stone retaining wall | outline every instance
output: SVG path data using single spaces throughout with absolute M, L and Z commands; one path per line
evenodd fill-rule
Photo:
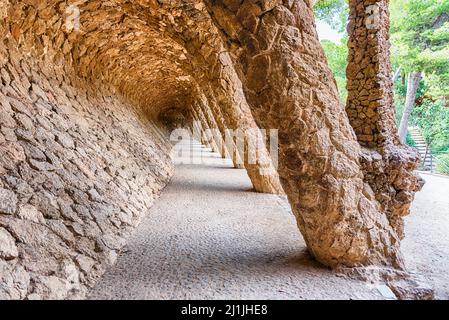
M 23 55 L 16 50 L 10 38 L 0 49 L 1 84 L 0 92 L 0 299 L 80 298 L 104 271 L 105 267 L 114 262 L 126 238 L 147 212 L 172 175 L 173 169 L 169 156 L 169 145 L 161 139 L 155 124 L 111 89 L 107 89 L 69 76 L 63 69 Z

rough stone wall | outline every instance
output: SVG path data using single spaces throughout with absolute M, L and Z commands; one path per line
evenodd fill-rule
M 52 60 L 35 56 L 36 42 L 22 34 L 16 41 L 13 33 L 8 33 L 7 25 L 2 21 L 0 28 L 0 68 L 1 72 L 0 95 L 0 299 L 76 298 L 83 297 L 87 290 L 115 259 L 126 238 L 146 213 L 171 176 L 173 169 L 169 155 L 170 147 L 144 112 L 132 105 L 112 87 L 98 86 L 75 77 L 67 65 L 56 66 Z M 39 33 L 33 28 L 30 34 Z
M 346 110 L 352 126 L 362 147 L 361 163 L 364 171 L 364 179 L 373 189 L 382 209 L 386 213 L 391 225 L 400 238 L 404 238 L 403 223 L 403 217 L 408 214 L 415 193 L 421 189 L 423 181 L 412 173 L 418 167 L 419 155 L 412 149 L 400 143 L 395 122 L 395 110 L 393 102 L 392 79 L 392 73 L 390 61 L 389 24 L 388 0 L 373 0 L 357 1 L 350 1 L 350 13 L 348 29 L 349 37 L 349 51 L 347 72 L 348 84 L 348 97 Z
M 397 139 L 395 119 L 395 111 L 393 107 L 392 75 L 389 50 L 390 49 L 389 36 L 388 1 L 368 0 L 364 1 L 351 1 L 348 31 L 350 37 L 348 45 L 349 49 L 347 73 L 348 82 L 347 86 L 348 96 L 346 109 L 348 116 L 360 143 L 364 146 L 371 147 L 376 147 L 380 144 L 389 143 L 398 143 Z
M 13 75 L 15 70 L 19 76 L 25 72 L 20 65 L 26 68 L 27 60 L 17 60 L 18 66 L 8 63 L 7 68 L 14 71 L 8 74 L 16 83 L 7 84 L 8 73 L 3 73 L 2 78 L 5 84 L 0 95 L 1 100 L 0 167 L 0 234 L 9 241 L 0 243 L 0 298 L 62 298 L 82 296 L 109 263 L 113 263 L 117 253 L 124 244 L 125 239 L 146 213 L 170 177 L 172 169 L 166 144 L 156 138 L 153 125 L 123 101 L 73 87 L 66 83 L 42 77 L 37 70 L 32 77 L 31 88 Z M 14 87 L 32 91 L 32 97 L 21 95 Z

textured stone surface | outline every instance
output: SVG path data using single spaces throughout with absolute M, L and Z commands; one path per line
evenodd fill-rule
M 407 215 L 416 192 L 421 189 L 423 183 L 419 176 L 412 174 L 418 165 L 419 156 L 416 151 L 400 143 L 395 122 L 395 110 L 393 102 L 392 81 L 392 74 L 390 62 L 389 23 L 388 0 L 373 0 L 357 1 L 350 1 L 350 14 L 348 27 L 349 39 L 349 52 L 347 72 L 348 84 L 348 97 L 346 109 L 351 124 L 355 131 L 358 140 L 363 147 L 361 158 L 361 163 L 364 173 L 364 179 L 372 188 L 383 212 L 385 212 L 392 227 L 400 238 L 404 237 L 403 217 Z
M 1 81 L 0 90 L 0 286 L 0 298 L 23 299 L 58 299 L 82 297 L 87 290 L 114 260 L 117 252 L 124 245 L 124 240 L 147 212 L 171 176 L 173 169 L 169 155 L 170 145 L 160 134 L 144 109 L 139 109 L 117 89 L 106 82 L 100 83 L 78 76 L 69 50 L 70 34 L 63 31 L 64 17 L 55 2 L 2 1 L 2 6 L 8 6 L 8 20 L 0 22 L 1 35 L 0 54 Z
M 106 265 L 114 262 L 127 237 L 151 206 L 173 172 L 167 135 L 171 123 L 164 127 L 160 120 L 172 110 L 182 110 L 189 124 L 194 117 L 206 128 L 218 128 L 221 135 L 209 140 L 218 150 L 226 128 L 247 128 L 280 129 L 279 171 L 268 177 L 260 175 L 260 167 L 271 165 L 267 155 L 261 154 L 259 165 L 244 164 L 256 190 L 274 192 L 285 191 L 310 251 L 316 259 L 329 266 L 378 264 L 403 267 L 399 246 L 401 218 L 407 211 L 418 183 L 409 173 L 414 167 L 413 154 L 394 143 L 365 153 L 359 145 L 360 135 L 352 115 L 348 116 L 338 100 L 337 89 L 317 37 L 310 1 L 254 1 L 150 0 L 36 1 L 0 0 L 0 7 L 0 205 L 0 224 L 15 240 L 19 255 L 11 260 L 0 260 L 2 286 L 0 297 L 40 299 L 81 297 L 103 272 Z M 375 115 L 371 124 L 378 129 L 369 132 L 375 141 L 381 136 L 395 140 L 391 125 L 390 87 L 386 86 L 381 103 L 387 120 Z M 381 154 L 380 169 L 370 170 L 372 162 L 380 157 L 373 152 Z M 383 76 L 388 67 L 374 71 L 375 76 Z M 394 177 L 392 184 L 377 183 Z M 222 156 L 230 155 L 226 148 L 221 148 Z M 246 160 L 244 152 L 233 157 Z M 80 16 L 78 22 L 75 10 L 78 5 Z M 362 10 L 355 19 L 364 19 Z
M 16 211 L 17 201 L 17 197 L 15 193 L 9 190 L 1 188 L 0 191 L 0 213 L 3 214 L 12 214 Z
M 18 257 L 18 251 L 15 243 L 15 239 L 8 233 L 8 231 L 3 228 L 0 228 L 0 258 L 2 258 L 6 260 L 10 260 Z
M 339 103 L 337 89 L 317 37 L 312 10 L 308 2 L 272 1 L 270 5 L 262 1 L 244 1 L 240 6 L 220 5 L 210 2 L 208 7 L 214 19 L 221 28 L 223 38 L 234 39 L 229 48 L 233 54 L 233 60 L 242 80 L 247 99 L 258 126 L 279 128 L 280 138 L 279 173 L 283 187 L 288 196 L 302 233 L 312 254 L 320 261 L 331 266 L 342 265 L 353 266 L 373 263 L 401 267 L 403 263 L 399 248 L 399 238 L 389 223 L 386 213 L 382 211 L 369 184 L 363 181 L 363 171 L 359 164 L 361 150 L 344 110 Z

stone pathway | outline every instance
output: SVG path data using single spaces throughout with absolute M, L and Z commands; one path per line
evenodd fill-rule
M 305 244 L 297 229 L 295 220 L 290 212 L 285 198 L 264 194 L 258 194 L 251 191 L 251 184 L 244 170 L 232 169 L 232 163 L 196 143 L 194 153 L 196 160 L 203 155 L 203 163 L 193 165 L 179 164 L 174 178 L 129 241 L 127 246 L 118 259 L 116 265 L 109 269 L 90 294 L 90 299 L 380 299 L 384 298 L 376 287 L 337 274 L 318 265 L 308 255 Z M 417 249 L 407 243 L 407 253 Z M 412 262 L 411 267 L 419 269 L 422 264 Z M 423 251 L 419 250 L 412 254 L 423 255 Z
M 426 180 L 426 184 L 421 192 L 417 193 L 412 210 L 411 214 L 405 218 L 405 226 L 406 236 L 402 244 L 402 248 L 406 261 L 406 265 L 409 270 L 423 275 L 429 285 L 435 289 L 435 295 L 437 299 L 449 300 L 449 177 L 438 175 L 429 174 L 421 172 L 421 176 Z

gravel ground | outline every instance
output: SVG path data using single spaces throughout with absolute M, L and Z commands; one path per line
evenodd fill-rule
M 194 148 L 195 160 L 201 153 L 203 160 L 200 165 L 179 164 L 174 178 L 131 238 L 116 264 L 108 270 L 90 294 L 90 299 L 383 299 L 387 297 L 381 284 L 375 286 L 340 275 L 320 266 L 310 258 L 285 198 L 276 196 L 251 192 L 251 184 L 244 170 L 233 169 L 231 163 L 197 144 Z M 425 176 L 429 183 L 418 197 L 411 217 L 407 219 L 407 238 L 404 242 L 404 250 L 409 268 L 426 275 L 430 284 L 437 286 L 438 298 L 448 298 L 449 270 L 449 218 L 448 207 L 449 179 L 430 176 Z
M 402 246 L 408 269 L 423 275 L 427 281 L 435 290 L 436 299 L 449 300 L 449 177 L 440 176 L 421 173 L 421 176 L 426 180 L 426 184 L 421 192 L 417 194 L 411 213 L 405 220 L 406 224 L 406 237 L 403 242 Z

